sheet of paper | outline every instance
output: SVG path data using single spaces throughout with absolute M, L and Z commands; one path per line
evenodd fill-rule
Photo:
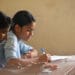
M 53 55 L 55 56 L 51 56 L 51 60 L 54 61 L 64 59 L 68 58 L 68 56 L 61 56 Z

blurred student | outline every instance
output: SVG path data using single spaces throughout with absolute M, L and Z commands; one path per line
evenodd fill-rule
M 4 46 L 6 42 L 7 38 L 7 32 L 9 31 L 10 27 L 11 20 L 10 17 L 6 16 L 3 12 L 0 11 L 0 69 L 2 66 L 3 68 L 6 62 L 5 57 Z
M 31 46 L 26 44 L 25 42 L 30 40 L 34 33 L 35 27 L 36 27 L 36 23 L 35 19 L 32 14 L 28 11 L 24 10 L 20 10 L 22 11 L 19 11 L 16 13 L 12 19 L 13 24 L 9 33 L 8 32 L 8 37 L 7 42 L 5 46 L 5 54 L 7 61 L 8 59 L 7 63 L 11 65 L 15 65 L 20 66 L 20 65 L 23 66 L 27 66 L 28 64 L 32 64 L 34 62 L 39 61 L 39 59 L 35 59 L 35 57 L 38 57 L 38 53 L 36 49 Z M 25 59 L 21 57 L 25 56 Z M 41 60 L 40 61 L 41 63 Z

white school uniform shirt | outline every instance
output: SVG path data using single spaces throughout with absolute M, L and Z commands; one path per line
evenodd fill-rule
M 6 60 L 13 58 L 21 58 L 21 55 L 28 52 L 34 48 L 29 45 L 25 44 L 25 42 L 21 40 L 19 40 L 15 34 L 11 31 L 7 33 L 9 34 L 7 35 L 8 37 L 7 41 L 4 48 L 5 48 L 5 54 Z

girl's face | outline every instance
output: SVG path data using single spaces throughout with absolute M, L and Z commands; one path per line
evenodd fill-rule
M 19 35 L 20 39 L 25 40 L 23 41 L 27 41 L 30 40 L 33 34 L 34 34 L 34 30 L 36 25 L 34 22 L 32 23 L 31 24 L 27 26 L 22 26 L 24 27 L 20 28 Z
M 7 28 L 3 28 L 5 29 L 0 29 L 0 41 L 6 40 L 7 38 L 7 32 L 10 30 Z

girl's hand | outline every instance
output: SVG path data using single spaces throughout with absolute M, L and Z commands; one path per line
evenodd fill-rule
M 51 70 L 55 70 L 59 67 L 55 64 L 49 63 L 45 63 L 44 68 L 50 68 Z
M 48 59 L 46 54 L 43 54 L 38 57 L 38 61 L 44 63 L 44 62 L 48 62 Z

